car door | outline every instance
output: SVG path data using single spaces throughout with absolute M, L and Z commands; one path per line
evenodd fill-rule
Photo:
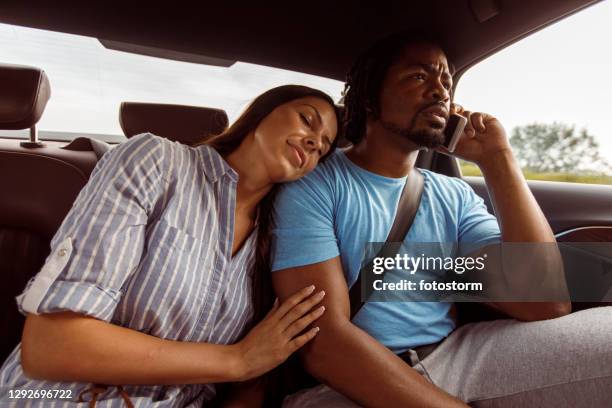
M 612 3 L 602 2 L 523 39 L 489 58 L 461 71 L 456 76 L 455 101 L 470 111 L 483 111 L 496 116 L 505 127 L 516 158 L 521 166 L 529 187 L 547 219 L 561 247 L 573 250 L 580 247 L 579 273 L 566 269 L 568 282 L 587 291 L 591 300 L 598 298 L 612 300 L 612 144 L 609 139 L 612 129 L 605 117 L 612 86 L 605 78 L 597 76 L 612 65 L 612 58 L 597 51 L 607 48 L 604 39 L 612 35 L 612 30 L 604 17 L 612 13 Z M 484 199 L 490 212 L 494 211 L 484 178 L 476 166 L 442 154 L 427 152 L 419 158 L 420 164 L 444 174 L 462 178 Z M 575 308 L 597 305 L 597 302 L 581 302 Z

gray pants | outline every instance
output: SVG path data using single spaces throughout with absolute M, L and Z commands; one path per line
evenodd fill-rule
M 474 407 L 612 407 L 612 307 L 601 307 L 578 312 L 556 319 L 534 322 L 520 322 L 510 319 L 468 324 L 457 329 L 443 341 L 441 345 L 422 361 L 412 352 L 414 368 L 434 384 Z M 321 385 L 286 397 L 283 407 L 357 407 L 355 403 L 325 385 Z

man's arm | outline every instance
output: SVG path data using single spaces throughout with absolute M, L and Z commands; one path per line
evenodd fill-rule
M 455 113 L 465 116 L 468 120 L 465 130 L 454 154 L 461 158 L 476 163 L 483 173 L 496 213 L 502 236 L 502 242 L 556 243 L 555 237 L 544 215 L 532 194 L 514 157 L 503 126 L 497 119 L 485 113 L 473 113 L 465 110 L 458 105 L 453 105 L 452 109 Z M 487 304 L 515 318 L 528 321 L 548 319 L 562 316 L 571 312 L 571 302 L 496 302 Z M 554 254 L 548 252 L 543 260 L 545 264 L 542 269 L 546 270 L 548 265 L 555 269 L 558 276 L 551 278 L 562 282 L 566 278 L 558 266 L 563 264 L 557 250 Z M 536 269 L 536 274 L 545 272 Z M 535 280 L 541 276 L 534 276 Z
M 429 382 L 396 355 L 350 321 L 350 307 L 347 287 L 339 256 L 326 261 L 301 267 L 291 268 L 273 272 L 272 277 L 275 290 L 281 301 L 305 283 L 312 283 L 319 289 L 325 290 L 326 295 L 323 303 L 327 312 L 314 323 L 321 328 L 318 336 L 301 350 L 301 358 L 309 373 L 362 406 L 375 407 L 401 406 L 406 407 L 466 407 L 466 405 Z
M 503 242 L 519 242 L 552 243 L 556 242 L 554 235 L 548 223 L 537 202 L 533 196 L 511 151 L 507 150 L 491 156 L 479 164 L 485 178 L 501 229 Z M 571 302 L 496 302 L 489 305 L 517 319 L 529 321 L 549 319 L 562 316 L 571 312 Z M 566 279 L 563 275 L 558 279 Z M 559 258 L 557 262 L 561 262 Z

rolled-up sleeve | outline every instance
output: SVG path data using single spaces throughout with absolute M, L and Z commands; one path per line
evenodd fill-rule
M 110 322 L 121 296 L 123 287 L 129 277 L 137 271 L 143 253 L 146 226 L 154 209 L 165 196 L 167 176 L 164 170 L 164 141 L 150 133 L 136 136 L 104 155 L 93 171 L 90 180 L 79 194 L 74 204 L 51 242 L 51 252 L 39 273 L 30 280 L 22 294 L 17 297 L 17 304 L 22 313 L 40 314 L 67 311 L 72 311 Z

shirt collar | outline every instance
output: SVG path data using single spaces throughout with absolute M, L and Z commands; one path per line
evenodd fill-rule
M 201 145 L 196 147 L 200 155 L 201 162 L 204 169 L 205 176 L 212 182 L 219 180 L 222 176 L 227 175 L 232 181 L 237 182 L 238 180 L 238 174 L 223 158 L 213 147 L 206 145 Z

